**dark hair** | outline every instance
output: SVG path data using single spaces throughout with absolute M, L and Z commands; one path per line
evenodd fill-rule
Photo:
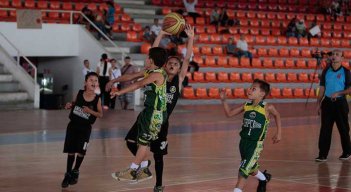
M 105 53 L 101 55 L 102 60 L 103 59 L 107 59 L 108 57 L 106 53 Z
M 90 73 L 87 73 L 85 77 L 85 81 L 87 81 L 90 76 L 96 76 L 98 78 L 99 77 L 97 73 L 93 72 L 88 72 Z
M 85 63 L 89 61 L 89 60 L 86 59 L 82 62 Z
M 154 64 L 155 65 L 160 68 L 166 63 L 167 59 L 167 53 L 166 49 L 159 47 L 153 47 L 149 49 L 149 55 L 148 53 L 149 58 L 153 60 Z
M 118 61 L 117 60 L 113 58 L 113 59 L 110 60 L 111 63 L 114 62 Z
M 123 59 L 132 59 L 128 56 L 127 56 Z
M 182 64 L 182 62 L 180 58 L 177 56 L 169 56 L 167 59 L 166 63 L 171 59 L 175 58 L 173 59 L 176 59 L 179 63 L 181 68 Z
M 107 1 L 106 4 L 112 7 L 114 7 L 114 5 L 113 1 Z
M 265 94 L 264 97 L 264 98 L 269 94 L 270 90 L 270 84 L 265 81 L 258 79 L 254 79 L 253 83 L 255 83 L 259 84 L 259 86 L 262 92 L 263 90 Z
M 145 29 L 150 29 L 150 26 L 145 26 Z

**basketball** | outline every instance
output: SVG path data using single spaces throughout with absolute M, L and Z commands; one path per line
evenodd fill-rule
M 185 28 L 185 20 L 182 15 L 173 12 L 168 14 L 164 17 L 162 29 L 167 32 L 172 34 L 173 35 L 179 35 Z

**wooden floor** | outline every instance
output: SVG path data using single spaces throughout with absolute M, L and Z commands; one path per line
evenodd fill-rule
M 65 131 L 68 121 L 68 111 L 27 110 L 29 111 L 0 111 L 0 191 L 13 192 L 29 191 L 34 192 L 52 192 L 56 191 L 79 192 L 112 192 L 119 191 L 142 192 L 151 191 L 155 183 L 155 179 L 136 184 L 131 184 L 124 182 L 118 182 L 110 176 L 113 171 L 120 170 L 128 166 L 132 158 L 124 143 L 124 137 L 137 116 L 138 111 L 105 111 L 103 119 L 98 120 L 94 126 L 90 145 L 85 159 L 80 170 L 79 183 L 62 191 L 60 185 L 65 171 L 66 161 L 66 155 L 62 153 Z M 232 192 L 235 185 L 240 158 L 238 148 L 241 117 L 226 118 L 221 106 L 178 106 L 171 118 L 171 125 L 169 137 L 169 155 L 165 157 L 164 183 L 166 192 Z M 274 120 L 271 124 L 263 153 L 260 159 L 261 169 L 267 169 L 274 177 L 268 185 L 268 192 L 351 192 L 351 161 L 342 162 L 338 160 L 341 150 L 339 137 L 335 128 L 330 154 L 326 163 L 314 163 L 318 151 L 319 117 L 315 115 L 314 107 L 311 103 L 306 109 L 303 104 L 276 104 L 277 108 L 282 114 L 283 136 L 281 143 L 273 145 L 271 140 L 275 127 Z M 256 192 L 257 179 L 249 178 L 245 192 Z M 155 173 L 153 165 L 151 171 Z

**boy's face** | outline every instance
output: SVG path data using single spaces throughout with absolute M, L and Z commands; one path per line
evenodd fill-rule
M 130 64 L 130 59 L 126 59 L 124 60 L 125 64 Z
M 164 68 L 167 74 L 171 75 L 175 75 L 179 73 L 178 72 L 180 71 L 181 64 L 180 66 L 179 60 L 175 58 L 172 58 L 168 60 Z
M 247 91 L 247 95 L 250 100 L 263 99 L 265 95 L 264 91 L 261 90 L 258 83 L 253 83 L 249 89 Z
M 85 67 L 88 68 L 89 68 L 90 63 L 88 62 L 90 61 L 85 61 L 84 64 Z
M 93 76 L 89 76 L 87 80 L 85 82 L 85 87 L 86 91 L 93 91 L 97 88 L 99 87 L 98 78 L 99 77 Z
M 118 66 L 117 65 L 117 63 L 114 59 L 112 62 L 111 60 L 111 65 L 114 67 Z

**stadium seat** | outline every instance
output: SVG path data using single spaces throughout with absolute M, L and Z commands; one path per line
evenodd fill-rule
M 234 88 L 233 90 L 233 94 L 234 98 L 245 98 L 246 97 L 245 90 L 246 89 L 239 87 L 241 88 Z
M 219 34 L 211 34 L 210 37 L 210 42 L 214 44 L 220 44 L 221 42 L 221 35 Z
M 10 1 L 8 0 L 0 0 L 0 7 L 10 7 Z
M 198 87 L 200 88 L 196 88 L 195 95 L 197 99 L 206 99 L 208 98 L 207 89 L 202 87 Z
M 212 25 L 208 26 L 207 25 L 206 32 L 209 34 L 216 34 L 217 32 L 216 27 Z
M 74 5 L 75 9 L 75 10 L 80 11 L 85 7 L 85 3 L 75 3 L 75 7 Z
M 299 69 L 303 69 L 307 68 L 305 60 L 300 60 L 302 59 L 296 61 L 296 67 Z
M 271 31 L 269 31 L 271 30 L 267 28 L 264 28 L 260 29 L 261 36 L 262 35 L 267 37 L 270 36 Z
M 284 60 L 280 59 L 276 59 L 274 62 L 274 67 L 277 68 L 282 68 L 280 69 L 285 68 Z
M 264 80 L 264 74 L 261 72 L 254 72 L 253 75 L 253 79 L 257 79 Z
M 48 12 L 48 17 L 51 19 L 59 19 L 60 15 L 59 17 L 59 12 Z
M 253 68 L 261 68 L 262 67 L 261 60 L 258 58 L 254 58 L 253 57 L 252 62 L 251 64 Z
M 249 28 L 245 27 L 241 27 L 240 29 L 239 27 L 239 34 L 245 34 L 245 35 L 249 34 Z
M 329 41 L 331 41 L 331 46 L 334 47 L 341 47 L 341 41 L 339 39 L 335 39 L 333 38 Z
M 304 73 L 299 73 L 298 76 L 298 80 L 301 82 L 309 82 L 308 74 L 303 72 Z
M 148 54 L 149 50 L 151 47 L 152 46 L 148 43 L 143 43 L 141 46 L 141 53 Z
M 281 30 L 279 29 L 272 29 L 271 32 L 272 35 L 276 36 L 280 36 L 281 34 Z
M 309 81 L 312 82 L 318 83 L 319 81 L 319 74 L 317 73 L 310 73 L 309 76 Z
M 219 56 L 217 59 L 217 66 L 220 67 L 228 67 L 228 60 L 226 56 Z
M 241 82 L 240 73 L 236 72 L 231 72 L 229 76 L 230 81 L 233 82 Z
M 249 58 L 241 57 L 240 60 L 240 67 L 245 68 L 250 68 L 251 67 L 250 63 L 250 59 Z
M 307 63 L 307 68 L 311 69 L 315 69 L 317 66 L 317 62 L 314 58 L 313 60 L 308 60 Z
M 283 88 L 282 91 L 282 97 L 285 98 L 293 98 L 293 93 L 291 88 Z
M 314 21 L 315 19 L 315 15 L 313 14 L 307 14 L 306 16 L 306 20 L 309 21 Z
M 219 92 L 219 88 L 215 87 L 210 87 L 208 91 L 208 94 L 209 98 L 215 99 L 219 99 L 220 97 Z
M 24 3 L 24 7 L 30 9 L 34 9 L 35 7 L 35 1 L 33 0 L 26 0 Z
M 285 61 L 285 67 L 288 68 L 295 68 L 295 63 L 293 59 L 291 59 L 287 58 Z
M 308 97 L 309 95 L 309 98 L 315 98 L 316 97 L 316 93 L 315 89 L 311 88 L 313 89 L 307 88 L 305 89 L 304 90 L 305 96 Z
M 217 76 L 218 81 L 223 82 L 229 82 L 229 80 L 228 73 L 224 72 L 219 72 L 218 71 Z
M 131 22 L 132 20 L 132 18 L 127 14 L 122 14 L 121 17 L 121 21 L 124 22 Z
M 280 50 L 279 48 L 279 56 L 284 57 L 289 57 L 289 49 L 285 48 L 281 48 Z
M 62 7 L 63 10 L 73 10 L 73 8 L 72 3 L 68 2 L 63 2 Z
M 235 68 L 240 67 L 238 58 L 234 57 L 229 57 L 228 62 L 229 67 L 231 67 Z
M 290 49 L 290 57 L 299 57 L 300 56 L 300 52 L 299 49 L 295 48 L 291 48 L 293 49 Z
M 271 45 L 275 45 L 276 43 L 276 38 L 273 36 L 267 36 L 266 40 L 267 44 Z
M 322 38 L 320 39 L 321 41 L 321 46 L 326 47 L 330 47 L 330 40 L 327 38 Z
M 251 28 L 250 30 L 249 28 L 249 34 L 251 35 L 255 35 L 253 36 L 259 35 L 260 32 L 259 29 L 255 28 Z M 257 42 L 257 37 L 256 40 Z
M 276 81 L 282 83 L 287 82 L 287 78 L 285 73 L 279 72 L 277 73 L 276 74 Z
M 196 20 L 196 24 L 199 25 L 205 25 L 206 24 L 205 19 L 204 17 L 197 17 Z
M 278 50 L 275 48 L 269 48 L 268 51 L 268 55 L 271 57 L 276 57 L 280 54 L 278 54 Z
M 134 25 L 133 23 L 132 30 L 136 32 L 140 32 L 144 29 L 142 29 L 142 25 L 141 24 L 135 23 Z
M 264 58 L 262 64 L 263 68 L 273 68 L 273 63 L 272 59 L 268 58 Z
M 121 26 L 121 31 L 123 32 L 127 32 L 131 30 L 131 25 L 130 27 L 129 23 L 122 23 Z
M 272 12 L 268 12 L 267 15 L 267 19 L 271 20 L 275 20 L 277 15 L 275 14 L 277 13 Z
M 296 73 L 287 73 L 287 82 L 298 82 L 297 75 Z
M 351 58 L 351 51 L 347 50 L 344 50 L 343 53 L 344 58 L 349 59 Z
M 212 49 L 213 54 L 218 56 L 223 55 L 223 50 L 222 46 L 218 45 L 220 46 L 214 46 Z
M 241 75 L 241 78 L 243 82 L 252 82 L 253 80 L 252 74 L 247 72 L 243 72 Z
M 304 98 L 305 97 L 303 88 L 296 88 L 294 89 L 293 90 L 293 96 L 296 98 Z
M 337 30 L 339 31 L 334 30 L 332 33 L 333 38 L 342 38 L 343 36 L 343 31 L 341 30 Z
M 204 62 L 205 66 L 212 67 L 216 67 L 216 63 L 215 58 L 214 56 L 206 56 L 205 63 Z
M 309 46 L 309 42 L 307 38 L 299 38 L 299 45 L 302 46 Z
M 346 22 L 343 26 L 343 29 L 347 31 L 351 31 L 351 24 L 346 24 Z
M 298 45 L 298 41 L 296 37 L 289 37 L 288 40 L 288 44 L 291 46 L 297 46 Z
M 205 82 L 205 80 L 204 73 L 196 71 L 193 73 L 193 78 L 194 82 Z
M 61 5 L 60 2 L 54 1 L 50 1 L 50 9 L 52 9 L 56 10 L 61 9 Z M 40 2 L 42 1 L 38 1 L 38 5 L 39 7 L 39 2 Z
M 267 53 L 267 49 L 265 48 L 258 48 L 257 51 L 258 56 L 260 57 L 264 57 L 268 55 Z
M 22 6 L 22 1 L 20 0 L 12 0 L 11 6 L 14 8 L 21 8 Z
M 0 18 L 7 18 L 8 16 L 8 14 L 6 10 L 0 10 Z
M 214 72 L 205 72 L 205 81 L 208 82 L 217 82 L 216 73 Z
M 311 51 L 308 49 L 302 49 L 301 52 L 301 56 L 304 57 L 308 58 L 311 57 Z
M 201 55 L 196 55 L 193 57 L 193 61 L 194 61 L 200 65 L 198 66 L 203 66 L 204 65 L 204 61 Z
M 192 77 L 192 73 L 191 72 L 187 72 L 186 75 L 187 78 L 188 76 L 188 81 L 190 82 L 194 82 Z
M 260 26 L 264 28 L 270 28 L 271 27 L 271 23 L 270 20 L 261 20 L 260 22 Z
M 202 46 L 201 49 L 201 53 L 205 55 L 211 55 L 212 53 L 211 47 L 207 46 Z
M 200 33 L 198 37 L 200 38 L 198 39 L 200 43 L 208 43 L 209 41 L 209 39 L 208 34 L 204 33 Z
M 192 87 L 184 87 L 182 90 L 182 94 L 184 98 L 189 99 L 195 99 L 195 96 L 194 91 Z
M 334 32 L 336 30 L 342 30 L 343 26 L 342 24 L 335 22 L 333 25 Z
M 138 34 L 137 32 L 133 31 L 128 31 L 127 34 L 127 41 L 130 41 L 135 42 L 139 41 Z
M 281 46 L 286 46 L 287 44 L 287 38 L 284 36 L 279 36 L 277 39 L 277 43 Z
M 269 73 L 265 73 L 265 81 L 270 82 L 268 83 L 276 82 L 275 75 L 274 73 L 268 72 Z
M 320 46 L 320 43 L 318 38 L 311 38 L 310 41 L 310 46 Z
M 273 87 L 272 89 L 271 87 L 270 96 L 273 98 L 281 98 L 281 90 L 278 88 Z
M 262 44 L 260 45 L 266 44 L 266 40 L 265 36 L 256 36 L 255 41 L 256 44 Z

